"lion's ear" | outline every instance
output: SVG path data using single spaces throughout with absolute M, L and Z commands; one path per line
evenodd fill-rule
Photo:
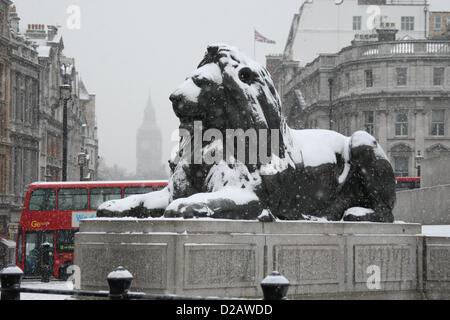
M 214 56 L 215 55 L 218 53 L 219 47 L 217 46 L 208 46 L 207 49 L 208 55 Z
M 207 51 L 203 59 L 200 63 L 197 68 L 199 68 L 209 63 L 215 62 L 214 61 L 215 59 L 218 54 L 219 50 L 219 46 L 215 45 L 210 45 L 212 46 L 207 46 Z

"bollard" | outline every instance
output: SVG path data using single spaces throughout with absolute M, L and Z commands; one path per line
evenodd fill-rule
M 127 299 L 127 293 L 131 286 L 133 278 L 132 274 L 122 266 L 118 266 L 115 270 L 108 274 L 107 279 L 109 287 L 109 296 L 111 300 L 116 300 Z
M 50 245 L 47 241 L 41 245 L 41 282 L 50 282 Z
M 23 276 L 23 272 L 20 268 L 13 264 L 9 264 L 8 266 L 0 271 L 1 289 L 9 289 L 12 291 L 1 291 L 1 300 L 20 300 L 20 290 L 19 292 L 21 280 Z
M 263 291 L 264 296 L 264 300 L 287 300 L 287 294 L 289 287 L 290 283 L 289 283 L 288 279 L 283 276 L 277 271 L 274 271 L 264 279 L 261 283 L 261 287 Z

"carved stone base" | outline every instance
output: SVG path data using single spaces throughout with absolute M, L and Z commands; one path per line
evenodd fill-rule
M 81 268 L 81 289 L 107 289 L 106 277 L 108 273 L 119 265 L 123 266 L 134 275 L 131 291 L 198 296 L 262 298 L 260 283 L 271 271 L 277 270 L 290 281 L 289 298 L 325 298 L 329 297 L 350 298 L 421 298 L 424 285 L 423 276 L 423 241 L 420 224 L 357 223 L 345 222 L 330 223 L 314 222 L 284 222 L 264 223 L 251 221 L 160 219 L 106 219 L 81 220 L 80 232 L 76 234 L 75 249 L 75 264 Z M 448 256 L 429 251 L 426 256 L 440 271 L 428 271 L 426 280 L 434 281 L 444 272 L 443 285 L 447 284 L 450 266 L 437 259 Z

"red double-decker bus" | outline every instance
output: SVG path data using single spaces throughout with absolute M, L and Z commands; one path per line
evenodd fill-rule
M 167 181 L 132 181 L 100 182 L 60 182 L 34 183 L 28 186 L 16 241 L 16 263 L 24 272 L 25 276 L 37 276 L 41 274 L 40 253 L 41 245 L 46 242 L 50 244 L 50 269 L 55 278 L 65 279 L 67 275 L 67 267 L 73 264 L 74 240 L 74 235 L 79 229 L 79 220 L 95 217 L 98 206 L 108 200 L 118 199 L 137 194 L 142 194 L 160 190 L 167 186 Z
M 409 189 L 420 188 L 421 177 L 397 177 L 396 180 L 396 190 L 398 191 L 405 190 Z

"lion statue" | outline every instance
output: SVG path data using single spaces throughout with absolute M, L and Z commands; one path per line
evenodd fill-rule
M 295 130 L 288 127 L 281 111 L 281 102 L 268 71 L 233 47 L 221 44 L 210 46 L 195 72 L 179 87 L 170 96 L 174 111 L 180 122 L 180 138 L 179 149 L 169 162 L 171 173 L 168 186 L 161 191 L 105 202 L 99 207 L 98 217 L 132 216 L 137 217 L 176 217 L 191 218 L 202 217 L 232 219 L 257 219 L 261 221 L 290 220 L 394 222 L 392 211 L 395 203 L 395 179 L 393 170 L 383 150 L 373 137 L 364 131 L 357 131 L 350 138 L 329 130 Z

